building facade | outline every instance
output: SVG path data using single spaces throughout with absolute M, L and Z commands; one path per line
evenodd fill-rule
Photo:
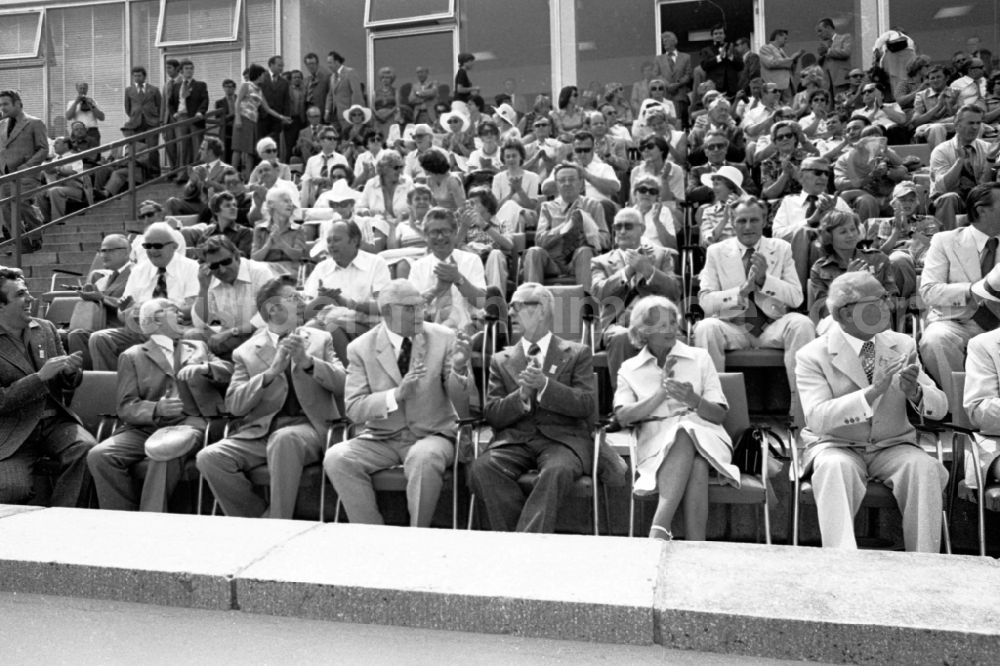
M 375 74 L 382 65 L 394 67 L 398 85 L 413 80 L 416 65 L 429 66 L 432 80 L 452 85 L 457 52 L 468 51 L 478 56 L 470 78 L 488 100 L 507 86 L 519 96 L 518 109 L 526 111 L 537 93 L 556 95 L 561 86 L 575 84 L 582 88 L 613 81 L 629 85 L 640 78 L 641 65 L 659 52 L 659 33 L 668 29 L 678 34 L 681 50 L 695 53 L 708 41 L 711 25 L 726 22 L 730 37 L 749 36 L 756 49 L 776 27 L 791 31 L 786 51 L 816 52 L 815 24 L 822 17 L 832 17 L 839 32 L 853 36 L 855 67 L 871 64 L 873 44 L 882 32 L 898 26 L 915 40 L 917 51 L 943 63 L 977 37 L 982 48 L 997 52 L 1000 0 L 970 0 L 948 7 L 938 0 L 827 0 L 821 4 L 796 0 L 421 0 L 144 0 L 48 1 L 0 0 L 0 88 L 20 89 L 28 113 L 44 118 L 53 136 L 65 131 L 64 114 L 78 80 L 90 83 L 90 94 L 106 112 L 104 140 L 115 139 L 124 120 L 123 97 L 132 65 L 146 66 L 151 84 L 162 85 L 165 58 L 189 58 L 196 64 L 196 78 L 208 82 L 212 98 L 220 97 L 222 79 L 240 80 L 240 72 L 253 61 L 262 64 L 274 53 L 285 55 L 286 69 L 301 68 L 304 54 L 318 52 L 322 62 L 331 49 L 343 54 L 371 91 Z

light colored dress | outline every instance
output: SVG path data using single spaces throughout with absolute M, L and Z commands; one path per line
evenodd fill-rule
M 667 398 L 644 421 L 633 428 L 637 454 L 635 464 L 639 476 L 634 489 L 637 494 L 646 495 L 656 493 L 657 473 L 681 428 L 687 432 L 699 453 L 710 465 L 714 482 L 740 487 L 740 472 L 732 462 L 732 441 L 722 425 L 710 423 L 675 399 Z M 668 356 L 678 358 L 673 370 L 674 379 L 690 382 L 694 390 L 706 401 L 728 406 L 716 371 L 707 351 L 676 341 Z M 616 410 L 622 406 L 645 400 L 655 393 L 660 381 L 662 371 L 652 353 L 645 346 L 636 356 L 625 361 L 619 370 L 618 383 L 613 402 Z

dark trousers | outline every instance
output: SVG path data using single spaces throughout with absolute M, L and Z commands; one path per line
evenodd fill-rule
M 554 533 L 559 510 L 576 480 L 583 474 L 583 463 L 574 451 L 565 445 L 543 437 L 539 437 L 531 442 L 501 445 L 486 451 L 473 462 L 471 472 L 473 490 L 484 503 L 492 530 L 546 533 Z M 526 496 L 518 482 L 519 477 L 536 468 L 540 474 L 531 492 Z
M 80 425 L 60 415 L 41 420 L 38 426 L 14 455 L 0 462 L 0 503 L 19 503 L 29 500 L 33 487 L 32 474 L 35 463 L 44 456 L 52 458 L 58 463 L 58 473 L 50 500 L 51 506 L 62 507 L 86 506 L 88 502 L 92 481 L 87 465 L 87 454 L 96 443 L 95 439 Z

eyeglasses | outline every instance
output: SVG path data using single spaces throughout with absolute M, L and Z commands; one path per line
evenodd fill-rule
M 277 152 L 277 149 L 273 148 L 268 148 L 260 150 L 261 154 L 273 154 Z
M 387 169 L 395 171 L 400 171 L 404 169 L 403 165 L 388 165 Z
M 150 242 L 146 242 L 142 243 L 142 248 L 148 250 L 161 250 L 166 247 L 176 243 L 172 241 L 170 242 L 162 243 Z
M 156 216 L 156 212 L 149 212 L 145 213 L 141 213 L 137 215 L 138 219 L 150 219 L 155 217 Z
M 705 150 L 710 151 L 718 150 L 722 150 L 727 148 L 727 144 L 716 143 L 718 144 L 705 144 Z
M 614 230 L 621 230 L 626 231 L 634 229 L 636 225 L 633 223 L 616 223 L 612 225 Z
M 431 229 L 425 230 L 426 235 L 430 237 L 447 237 L 453 235 L 453 230 L 449 228 L 445 229 Z
M 861 305 L 875 304 L 880 305 L 884 304 L 889 301 L 890 297 L 888 293 L 884 293 L 879 296 L 868 298 L 844 304 L 841 308 L 849 308 Z
M 650 86 L 649 89 L 651 91 L 665 91 L 665 87 L 663 86 Z
M 660 195 L 660 189 L 655 187 L 643 186 L 639 186 L 634 189 L 637 193 L 645 195 Z
M 864 77 L 864 75 L 862 74 L 853 74 L 849 75 L 849 78 L 854 79 L 859 79 Z
M 207 266 L 210 271 L 214 271 L 222 267 L 226 267 L 231 265 L 234 261 L 234 257 L 227 257 L 216 262 L 212 262 L 207 264 Z
M 517 301 L 510 303 L 510 310 L 514 311 L 518 311 L 526 308 L 533 307 L 539 307 L 542 303 L 539 301 Z
M 127 247 L 115 247 L 113 248 L 101 248 L 98 252 L 102 254 L 118 251 L 127 251 L 131 248 Z
M 325 135 L 327 136 L 322 136 L 321 139 L 323 141 L 334 141 L 338 138 L 334 135 Z
M 815 102 L 821 102 L 825 103 L 828 102 L 828 98 L 824 97 L 814 97 L 812 101 Z
M 485 130 L 487 131 L 482 131 L 478 134 L 481 136 L 498 136 L 499 132 L 491 130 Z
M 452 118 L 447 121 L 448 124 L 460 124 L 461 120 L 460 119 Z
M 593 147 L 576 147 L 573 151 L 577 154 L 585 154 L 593 152 Z
M 827 171 L 811 169 L 802 169 L 802 173 L 811 173 L 817 176 L 827 177 L 830 175 Z
M 775 134 L 775 140 L 778 141 L 793 139 L 796 136 L 792 133 L 785 133 L 781 134 Z

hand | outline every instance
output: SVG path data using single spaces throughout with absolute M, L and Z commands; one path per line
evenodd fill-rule
M 189 381 L 200 375 L 207 375 L 210 370 L 208 364 L 203 363 L 201 364 L 192 364 L 182 367 L 177 374 L 177 379 L 181 381 Z
M 763 286 L 767 276 L 767 261 L 761 253 L 755 252 L 751 257 L 751 265 L 752 269 L 755 269 L 755 282 L 759 288 Z
M 134 304 L 134 300 L 133 296 L 129 295 L 124 297 L 119 300 L 118 310 L 122 311 L 126 310 Z
M 321 280 L 318 292 L 318 296 L 328 300 L 337 305 L 344 306 L 345 299 L 340 288 L 324 288 Z
M 210 336 L 209 344 L 210 348 L 219 348 L 229 340 L 232 336 L 231 329 L 227 328 Z
M 673 378 L 673 371 L 678 359 L 674 356 L 669 356 L 665 359 L 663 368 L 661 370 L 661 382 L 660 386 L 665 389 L 665 381 Z
M 651 277 L 654 271 L 653 265 L 647 256 L 636 250 L 625 250 L 625 258 L 628 268 L 634 273 L 645 279 Z
M 794 178 L 796 170 L 794 165 L 791 161 L 787 159 L 783 159 L 781 165 L 782 169 L 782 173 L 790 178 Z
M 868 263 L 860 258 L 853 258 L 849 263 L 847 269 L 848 272 L 868 271 Z
M 835 205 L 835 198 L 827 194 L 823 194 L 819 196 L 817 204 L 817 214 L 821 215 L 833 209 Z
M 741 297 L 746 298 L 751 293 L 755 291 L 758 273 L 758 269 L 752 262 L 748 271 L 746 280 L 741 287 L 739 292 Z
M 174 419 L 183 415 L 183 411 L 184 407 L 181 399 L 164 397 L 157 401 L 154 410 L 154 417 L 166 419 Z
M 868 392 L 870 392 L 869 405 L 873 402 L 875 398 L 884 394 L 891 384 L 893 377 L 903 368 L 906 358 L 900 357 L 884 365 L 877 365 L 873 374 L 872 384 Z
M 268 369 L 264 373 L 267 384 L 279 375 L 284 373 L 291 360 L 287 352 L 286 348 L 283 344 L 278 346 L 276 353 Z
M 281 344 L 292 361 L 298 366 L 310 366 L 311 362 L 306 351 L 306 341 L 304 337 L 297 332 L 289 335 L 282 340 Z
M 88 282 L 88 284 L 83 285 L 79 293 L 80 298 L 85 301 L 99 303 L 103 301 L 103 293 L 92 284 Z
M 204 262 L 199 265 L 198 274 L 198 279 L 200 290 L 203 291 L 207 290 L 213 276 L 207 263 Z
M 463 332 L 457 332 L 451 362 L 453 370 L 462 370 L 457 374 L 466 375 L 468 364 L 471 357 L 471 342 L 469 336 Z
M 663 386 L 666 392 L 667 396 L 681 402 L 692 409 L 696 409 L 700 401 L 700 397 L 693 389 L 692 385 L 688 382 L 682 382 L 669 378 L 663 379 Z
M 899 386 L 909 401 L 917 403 L 920 396 L 920 386 L 918 380 L 920 369 L 918 364 L 914 363 L 905 366 L 898 374 L 899 378 Z
M 460 282 L 462 278 L 462 276 L 456 265 L 449 262 L 439 262 L 434 269 L 434 275 L 441 281 L 453 284 Z
M 417 363 L 412 365 L 409 371 L 403 378 L 401 383 L 395 390 L 395 396 L 397 401 L 404 401 L 414 396 L 417 392 L 419 388 L 419 383 L 426 373 L 426 366 L 422 363 Z

